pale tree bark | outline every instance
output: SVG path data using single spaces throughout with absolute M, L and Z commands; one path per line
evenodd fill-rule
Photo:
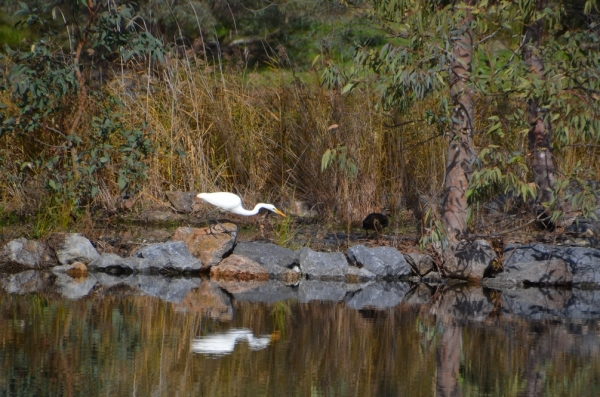
M 87 0 L 87 4 L 89 15 L 88 23 L 77 45 L 73 62 L 75 74 L 79 84 L 79 90 L 77 110 L 71 122 L 68 132 L 70 136 L 74 135 L 81 123 L 82 118 L 88 106 L 88 96 L 86 86 L 86 81 L 81 71 L 80 61 L 83 48 L 87 43 L 92 32 L 92 26 L 100 8 L 103 3 L 94 4 L 93 0 Z M 69 144 L 71 156 L 73 177 L 76 182 L 80 180 L 80 175 L 78 167 L 79 159 L 76 145 L 74 142 Z
M 473 18 L 468 8 L 461 25 L 457 28 L 458 33 L 453 39 L 453 59 L 450 76 L 450 93 L 453 105 L 452 123 L 446 165 L 442 211 L 442 218 L 446 229 L 446 233 L 450 241 L 456 241 L 467 234 L 467 203 L 466 194 L 471 174 L 474 155 L 473 146 L 473 122 L 474 116 L 473 93 L 469 85 L 469 81 L 472 68 L 473 42 L 471 26 Z M 468 0 L 464 3 L 471 6 L 474 0 Z
M 528 101 L 528 122 L 530 126 L 528 134 L 528 143 L 529 159 L 534 181 L 537 188 L 537 203 L 550 202 L 556 179 L 556 165 L 551 149 L 552 126 L 548 113 L 543 110 L 540 97 L 531 97 Z M 530 68 L 531 73 L 540 79 L 544 79 L 544 65 L 540 50 L 542 40 L 544 19 L 543 18 L 524 26 L 524 34 L 523 59 Z M 546 5 L 546 0 L 539 0 L 536 6 L 538 10 L 543 10 Z

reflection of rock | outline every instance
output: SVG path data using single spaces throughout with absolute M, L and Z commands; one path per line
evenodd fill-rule
M 278 278 L 285 283 L 291 285 L 293 285 L 299 282 L 302 278 L 302 276 L 300 272 L 299 267 L 295 266 L 294 269 L 286 269 L 286 272 L 277 276 L 273 276 Z
M 73 278 L 64 273 L 56 272 L 57 277 L 55 284 L 62 296 L 68 299 L 77 300 L 87 296 L 97 283 L 97 279 L 93 276 L 85 278 Z
M 265 268 L 251 259 L 240 255 L 232 254 L 217 265 L 211 267 L 210 274 L 211 278 L 219 279 L 245 281 L 257 280 L 257 281 L 269 279 L 269 274 Z
M 7 243 L 0 253 L 0 269 L 9 269 L 13 265 L 18 265 L 14 267 L 24 269 L 33 269 L 52 265 L 56 263 L 56 261 L 51 255 L 47 245 L 43 243 L 29 240 L 25 238 L 18 238 Z
M 411 289 L 406 295 L 403 301 L 410 305 L 421 306 L 428 303 L 432 296 L 432 291 L 430 287 L 423 283 L 419 283 L 411 288 Z
M 205 280 L 199 286 L 186 294 L 185 298 L 174 306 L 175 310 L 180 311 L 198 313 L 220 321 L 230 321 L 233 317 L 233 310 L 231 298 L 219 288 L 218 284 Z M 235 283 L 238 284 L 247 284 L 245 283 Z
M 460 285 L 443 289 L 438 302 L 431 305 L 430 310 L 439 316 L 443 317 L 447 320 L 452 319 L 453 321 L 464 322 L 468 320 L 475 321 L 482 321 L 488 318 L 494 307 L 493 303 L 484 293 L 483 289 L 478 287 L 471 287 L 464 285 Z
M 193 339 L 192 342 L 192 352 L 215 356 L 223 356 L 231 353 L 235 350 L 235 345 L 239 342 L 246 341 L 251 349 L 255 351 L 264 349 L 270 344 L 271 338 L 268 334 L 256 338 L 251 331 L 247 329 L 231 329 L 225 332 L 213 334 Z
M 213 283 L 216 284 L 223 289 L 233 295 L 242 293 L 247 292 L 260 287 L 261 286 L 267 284 L 267 280 L 259 281 L 249 281 L 241 282 L 237 281 L 221 280 L 214 280 Z
M 298 290 L 298 300 L 302 303 L 307 303 L 311 301 L 331 301 L 338 302 L 343 300 L 347 292 L 345 282 L 313 280 L 303 280 L 299 283 Z
M 181 302 L 187 295 L 192 290 L 198 287 L 201 283 L 201 278 L 169 278 L 161 276 L 137 274 L 125 276 L 115 276 L 102 273 L 94 273 L 93 275 L 101 286 L 111 288 L 122 285 L 131 287 L 145 295 L 157 297 L 163 300 L 176 303 Z
M 442 276 L 437 272 L 433 271 L 434 272 L 430 272 L 421 278 L 421 281 L 427 283 L 431 285 L 440 284 L 444 283 L 444 280 Z
M 243 301 L 258 302 L 273 303 L 290 299 L 298 299 L 298 289 L 287 285 L 283 282 L 279 280 L 268 280 L 268 281 L 260 285 L 256 288 L 238 293 L 234 292 L 230 292 L 234 295 L 235 300 Z
M 537 320 L 557 318 L 563 317 L 564 311 L 573 294 L 570 290 L 549 288 L 520 288 L 516 289 L 502 289 L 502 310 L 504 314 L 510 314 Z
M 218 264 L 226 254 L 232 251 L 235 244 L 237 233 L 237 226 L 231 223 L 222 223 L 224 224 L 211 226 L 212 235 L 208 228 L 202 228 L 180 227 L 176 230 L 173 236 L 173 240 L 184 242 L 191 254 L 200 259 L 203 265 L 203 270 L 207 270 L 210 267 Z M 224 233 L 223 226 L 228 231 Z
M 126 285 L 131 287 L 145 295 L 156 297 L 169 302 L 177 303 L 182 301 L 192 289 L 197 288 L 201 282 L 201 278 L 169 278 L 157 276 L 138 274 L 125 277 L 111 276 L 101 273 L 92 274 L 85 278 L 72 278 L 62 271 L 54 271 L 57 277 L 55 285 L 58 287 L 62 295 L 70 299 L 79 299 L 87 295 L 97 283 L 105 287 L 114 287 L 118 285 Z
M 411 268 L 406 261 L 403 255 L 399 251 L 392 247 L 382 247 L 368 248 L 363 245 L 357 245 L 350 247 L 347 251 L 347 255 L 350 260 L 365 268 L 379 277 L 392 277 L 396 278 L 411 275 Z
M 0 279 L 0 284 L 8 293 L 15 294 L 26 294 L 43 290 L 51 286 L 55 278 L 54 274 L 47 272 L 41 272 L 33 270 L 29 270 L 15 274 L 3 275 Z
M 573 295 L 563 313 L 567 318 L 582 319 L 600 319 L 600 290 L 582 290 L 574 287 L 572 290 Z
M 76 263 L 71 264 L 69 269 L 66 270 L 66 274 L 74 278 L 82 277 L 86 277 L 88 276 L 88 272 L 87 268 L 84 263 L 78 262 L 74 262 Z
M 355 292 L 345 297 L 346 306 L 354 309 L 375 308 L 391 308 L 401 303 L 410 288 L 410 284 L 401 282 L 392 282 L 388 283 L 373 283 L 368 285 L 362 289 Z
M 128 280 L 128 284 L 135 287 L 147 295 L 154 296 L 166 301 L 177 303 L 181 302 L 191 290 L 198 287 L 201 282 L 201 278 L 174 278 L 160 277 L 142 274 L 133 276 Z
M 483 278 L 484 273 L 497 257 L 496 253 L 487 241 L 483 240 L 467 241 L 463 240 L 451 245 L 444 251 L 444 270 L 447 275 L 452 278 L 467 279 L 479 279 Z
M 94 274 L 98 281 L 100 285 L 106 288 L 111 288 L 120 285 L 126 286 L 130 286 L 134 283 L 131 281 L 135 275 L 113 275 L 101 272 L 96 272 Z M 137 291 L 137 288 L 132 287 L 133 290 Z
M 561 259 L 554 259 L 546 261 L 523 262 L 508 264 L 504 267 L 503 271 L 492 278 L 486 278 L 481 281 L 481 285 L 492 288 L 515 285 L 516 286 L 524 284 L 549 285 L 568 285 L 572 282 L 573 276 L 569 271 L 565 262 Z

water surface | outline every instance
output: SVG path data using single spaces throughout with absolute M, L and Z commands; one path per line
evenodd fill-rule
M 36 287 L 12 289 L 6 279 L 0 289 L 0 396 L 405 396 L 600 396 L 600 317 L 595 310 L 595 292 L 536 289 L 504 292 L 464 286 L 436 287 L 398 283 L 348 286 L 324 284 L 287 285 L 217 284 L 209 280 L 191 279 L 178 280 L 188 286 L 185 293 L 172 293 L 162 278 L 124 283 L 96 282 L 86 294 L 72 293 L 90 280 L 67 286 L 63 280 L 50 276 L 42 279 L 43 290 Z

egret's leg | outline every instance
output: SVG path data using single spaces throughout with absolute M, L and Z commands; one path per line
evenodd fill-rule
M 210 215 L 214 213 L 219 211 L 219 209 L 218 208 L 207 212 L 206 216 L 207 224 L 207 225 L 209 229 L 209 233 L 214 236 L 214 234 L 211 227 L 210 219 Z M 215 220 L 218 224 L 218 222 L 215 217 Z
M 215 218 L 215 222 L 221 227 L 222 231 L 223 232 L 228 234 L 231 235 L 232 231 L 230 231 L 226 228 L 219 222 L 217 218 Z
M 220 208 L 215 208 L 217 209 L 208 212 L 206 216 L 207 216 L 207 222 L 210 234 L 216 237 L 211 227 L 209 216 L 213 213 L 221 213 L 221 212 Z M 216 223 L 220 226 L 223 232 L 231 235 L 232 231 L 227 230 L 219 221 L 215 215 L 214 222 Z

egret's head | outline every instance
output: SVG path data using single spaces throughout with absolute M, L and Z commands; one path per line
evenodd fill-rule
M 277 209 L 274 205 L 271 204 L 268 204 L 264 205 L 264 209 L 265 208 L 280 215 L 284 217 L 286 217 L 286 215 L 281 211 Z

